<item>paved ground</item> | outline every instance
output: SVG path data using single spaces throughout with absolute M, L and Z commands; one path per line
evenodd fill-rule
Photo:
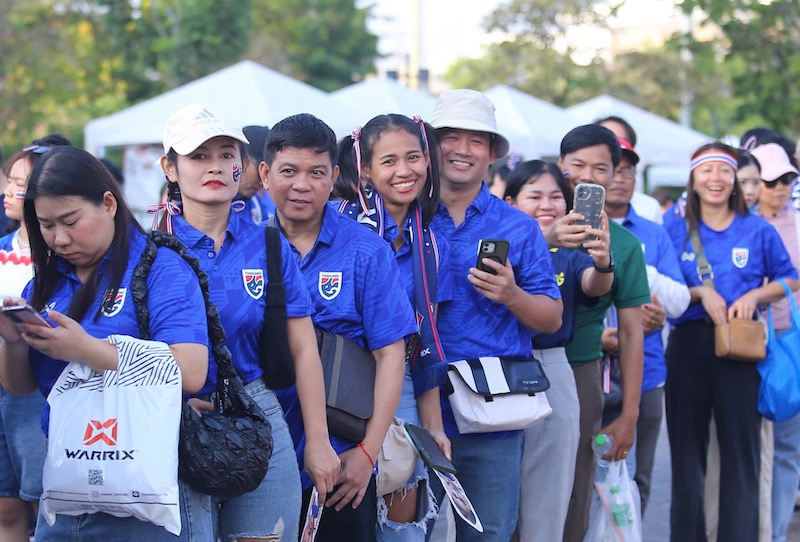
M 653 475 L 653 483 L 650 500 L 647 511 L 643 520 L 643 542 L 669 542 L 669 513 L 671 501 L 671 494 L 670 485 L 671 481 L 670 452 L 666 429 L 666 422 L 664 422 L 658 444 Z M 793 518 L 788 538 L 789 541 L 800 541 L 800 511 L 796 509 Z

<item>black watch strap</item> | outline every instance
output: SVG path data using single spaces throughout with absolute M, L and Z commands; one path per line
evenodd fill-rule
M 609 267 L 601 268 L 594 264 L 594 268 L 597 272 L 602 273 L 614 273 L 615 269 L 613 254 L 612 252 L 609 252 Z

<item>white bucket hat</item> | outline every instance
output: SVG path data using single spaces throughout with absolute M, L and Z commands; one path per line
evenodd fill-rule
M 172 114 L 167 121 L 163 131 L 162 140 L 165 155 L 172 149 L 180 155 L 187 155 L 196 149 L 206 141 L 214 137 L 225 136 L 233 138 L 246 144 L 250 144 L 242 130 L 242 124 L 237 121 L 232 114 L 221 108 L 205 103 L 196 103 L 180 109 Z
M 466 89 L 456 89 L 443 92 L 436 101 L 432 118 L 431 124 L 435 129 L 448 128 L 490 133 L 496 136 L 497 148 L 496 160 L 502 158 L 508 154 L 510 147 L 509 141 L 497 129 L 494 104 L 482 93 L 474 90 Z

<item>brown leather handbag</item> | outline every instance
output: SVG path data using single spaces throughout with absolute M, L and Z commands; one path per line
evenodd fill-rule
M 747 362 L 757 362 L 763 360 L 766 356 L 765 332 L 763 324 L 757 320 L 735 318 L 727 323 L 715 326 L 715 354 L 719 357 L 736 361 Z

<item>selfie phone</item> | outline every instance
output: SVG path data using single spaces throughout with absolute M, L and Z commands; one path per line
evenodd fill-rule
M 425 464 L 436 470 L 456 474 L 456 469 L 443 453 L 434 439 L 426 429 L 417 426 L 406 422 L 404 426 L 405 431 L 414 447 L 418 450 L 420 456 Z
M 575 222 L 575 224 L 582 225 L 588 225 L 595 229 L 601 229 L 601 213 L 604 209 L 605 199 L 605 189 L 601 186 L 596 184 L 580 183 L 575 187 L 573 207 L 574 211 L 583 215 L 585 219 Z M 596 240 L 598 237 L 589 235 L 584 242 Z M 579 250 L 589 251 L 581 245 Z
M 479 241 L 477 261 L 475 267 L 480 270 L 496 275 L 495 270 L 487 266 L 482 263 L 483 258 L 489 258 L 499 263 L 504 266 L 507 258 L 510 245 L 508 240 L 500 239 L 482 239 Z
M 22 323 L 26 323 L 48 327 L 53 327 L 39 312 L 29 305 L 21 305 L 17 306 L 2 307 L 2 313 L 10 319 L 20 333 L 24 333 L 25 332 L 21 325 Z

